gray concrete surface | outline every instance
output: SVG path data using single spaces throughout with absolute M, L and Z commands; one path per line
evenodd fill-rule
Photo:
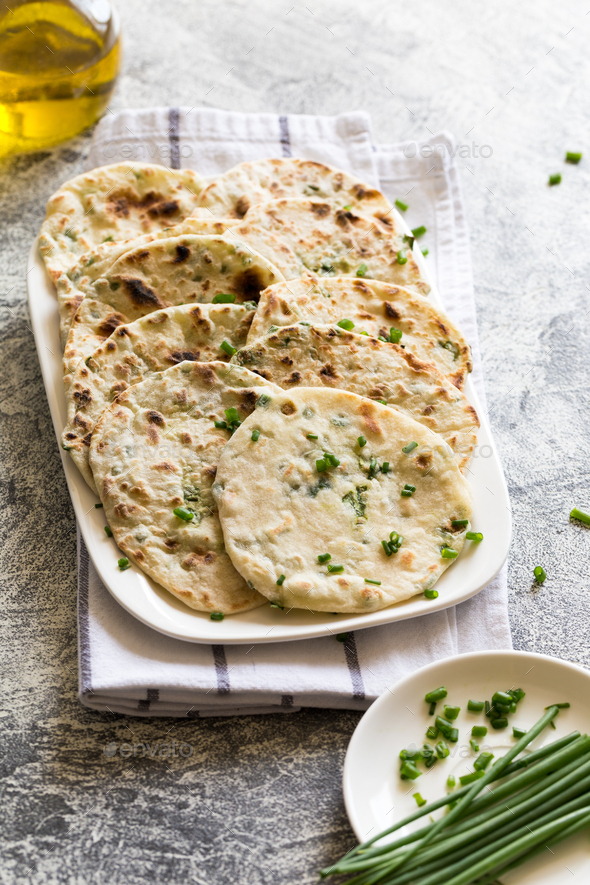
M 464 158 L 463 182 L 472 235 L 473 264 L 490 415 L 506 471 L 514 513 L 514 538 L 510 562 L 510 612 L 516 648 L 550 653 L 589 666 L 589 531 L 567 521 L 572 504 L 589 508 L 590 272 L 590 139 L 588 109 L 590 15 L 587 1 L 507 3 L 427 0 L 420 4 L 311 0 L 308 7 L 281 0 L 166 0 L 119 0 L 125 40 L 124 69 L 112 107 L 201 104 L 251 111 L 334 113 L 362 107 L 372 114 L 376 141 L 422 138 L 445 127 L 468 147 L 490 145 L 492 156 Z M 1 361 L 2 615 L 0 622 L 2 666 L 2 876 L 5 883 L 216 883 L 311 883 L 318 868 L 353 845 L 340 793 L 341 765 L 357 714 L 306 710 L 293 716 L 190 722 L 129 720 L 89 713 L 76 700 L 75 537 L 73 519 L 28 323 L 24 279 L 27 251 L 42 219 L 46 197 L 81 168 L 89 136 L 50 152 L 11 159 L 0 166 L 0 221 Z M 159 741 L 169 732 L 194 746 L 191 758 L 167 761 L 108 759 L 102 750 L 110 741 Z M 563 165 L 564 150 L 584 150 L 587 155 L 579 167 Z M 541 562 L 549 577 L 541 588 L 532 586 L 532 568 Z M 549 172 L 563 173 L 560 187 L 546 187 Z

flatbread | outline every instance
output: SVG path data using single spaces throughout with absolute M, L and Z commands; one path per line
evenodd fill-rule
M 76 177 L 67 182 L 48 200 L 45 220 L 41 227 L 39 245 L 49 274 L 55 281 L 61 272 L 72 266 L 81 254 L 110 239 L 120 240 L 147 233 L 178 223 L 194 211 L 202 185 L 202 178 L 193 170 L 171 170 L 159 165 L 122 163 L 97 168 Z
M 235 220 L 225 219 L 216 219 L 206 210 L 199 210 L 199 217 L 188 218 L 177 225 L 129 239 L 117 242 L 107 242 L 85 252 L 72 267 L 60 274 L 55 281 L 60 319 L 60 340 L 64 348 L 76 312 L 84 297 L 93 294 L 92 284 L 106 273 L 113 264 L 124 254 L 159 239 L 181 236 L 185 234 L 205 234 L 224 235 L 230 226 L 236 225 Z M 209 217 L 202 217 L 204 212 Z
M 434 441 L 426 429 L 402 413 L 344 391 L 310 388 L 275 395 L 266 410 L 257 411 L 239 428 L 220 455 L 214 489 L 227 550 L 237 570 L 267 598 L 289 610 L 293 607 L 319 611 L 361 613 L 374 611 L 409 598 L 433 586 L 453 560 L 440 556 L 444 546 L 461 551 L 466 529 L 454 529 L 450 520 L 471 518 L 471 492 L 448 447 L 439 436 Z M 397 553 L 387 556 L 381 542 L 390 540 L 392 531 L 404 537 Z M 316 460 L 324 461 L 324 451 L 335 456 L 340 464 L 318 473 Z M 405 484 L 416 488 L 411 498 L 400 496 Z M 412 440 L 419 444 L 409 455 L 401 450 Z M 318 563 L 318 555 L 330 553 L 330 563 Z M 327 566 L 343 565 L 343 570 L 330 573 Z M 261 434 L 255 444 L 250 437 L 255 429 Z M 361 435 L 368 441 L 364 447 L 358 446 Z M 385 461 L 389 472 L 381 471 Z
M 310 278 L 315 281 L 322 277 L 363 275 L 367 277 L 406 287 L 422 295 L 428 294 L 430 287 L 420 277 L 420 272 L 401 231 L 396 228 L 394 219 L 384 221 L 368 214 L 337 208 L 329 203 L 317 200 L 291 199 L 271 202 L 254 206 L 241 223 L 231 230 L 228 236 L 242 238 L 279 268 L 286 279 Z M 399 254 L 406 261 L 400 265 L 398 258 Z
M 440 434 L 452 449 L 461 468 L 466 466 L 476 443 L 479 421 L 476 412 L 463 394 L 431 364 L 419 360 L 410 352 L 394 344 L 381 342 L 374 338 L 346 331 L 337 326 L 313 326 L 298 324 L 279 328 L 274 332 L 247 345 L 232 356 L 232 363 L 246 367 L 269 381 L 291 391 L 306 387 L 328 387 L 349 391 L 387 404 L 402 410 L 426 428 L 431 435 Z
M 210 303 L 216 294 L 235 294 L 236 303 L 257 302 L 260 291 L 282 278 L 281 273 L 264 258 L 239 241 L 228 241 L 226 237 L 209 235 L 187 235 L 182 237 L 159 239 L 124 253 L 93 286 L 91 302 L 99 302 L 112 308 L 105 317 L 103 310 L 93 317 L 94 304 L 87 304 L 76 314 L 64 351 L 64 375 L 68 376 L 80 360 L 88 357 L 121 322 L 131 322 L 156 310 L 185 303 Z
M 403 333 L 400 344 L 421 360 L 433 363 L 459 389 L 463 388 L 468 373 L 472 371 L 471 351 L 469 345 L 452 321 L 429 301 L 404 289 L 377 281 L 347 277 L 326 279 L 313 284 L 306 280 L 297 280 L 276 284 L 262 292 L 249 334 L 248 343 L 268 332 L 270 327 L 290 325 L 301 320 L 317 324 L 336 323 L 344 319 L 352 320 L 356 332 L 363 330 L 372 336 L 389 338 L 392 327 Z
M 232 304 L 194 304 L 167 308 L 150 314 L 132 323 L 119 326 L 115 332 L 86 359 L 79 363 L 67 388 L 67 423 L 62 435 L 62 445 L 70 454 L 89 486 L 96 491 L 89 463 L 89 446 L 95 424 L 104 410 L 116 397 L 130 386 L 142 382 L 154 373 L 163 371 L 185 360 L 204 362 L 213 361 L 228 361 L 230 357 L 219 347 L 225 339 L 235 347 L 243 346 L 254 311 L 250 307 Z
M 391 218 L 396 214 L 382 193 L 342 170 L 321 163 L 295 158 L 283 158 L 241 163 L 218 177 L 200 193 L 198 207 L 207 207 L 216 215 L 242 219 L 252 206 L 279 199 L 307 197 L 325 200 L 340 208 L 346 207 Z
M 211 491 L 219 456 L 231 433 L 215 427 L 214 421 L 224 421 L 226 409 L 235 408 L 244 419 L 260 404 L 260 410 L 280 391 L 247 371 L 221 363 L 184 362 L 127 389 L 102 415 L 92 437 L 90 461 L 108 524 L 121 551 L 141 569 L 189 607 L 202 611 L 229 614 L 253 609 L 265 600 L 236 573 L 226 552 L 215 503 Z M 172 512 L 182 506 L 195 514 L 187 523 Z

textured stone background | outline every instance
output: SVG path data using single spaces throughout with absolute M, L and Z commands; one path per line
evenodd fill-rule
M 361 108 L 372 113 L 376 141 L 422 138 L 445 127 L 466 145 L 491 145 L 493 156 L 464 159 L 463 182 L 471 226 L 474 273 L 491 420 L 504 462 L 514 511 L 514 538 L 510 564 L 511 617 L 516 648 L 548 652 L 589 666 L 589 532 L 566 518 L 573 503 L 590 509 L 588 398 L 590 386 L 589 329 L 590 141 L 588 107 L 590 18 L 587 1 L 512 3 L 426 0 L 420 4 L 310 0 L 310 7 L 269 0 L 119 0 L 125 39 L 125 66 L 112 107 L 203 104 L 248 111 L 334 113 Z M 74 523 L 27 319 L 24 276 L 28 249 L 42 219 L 45 200 L 63 181 L 81 171 L 88 135 L 64 147 L 0 163 L 0 282 L 6 308 L 1 311 L 1 508 L 3 593 L 1 597 L 3 828 L 7 841 L 1 860 L 5 883 L 216 883 L 312 883 L 317 868 L 353 845 L 339 790 L 342 760 L 358 715 L 308 710 L 291 716 L 190 722 L 129 720 L 87 712 L 77 703 Z M 168 761 L 108 759 L 103 750 L 110 741 L 161 741 L 168 735 L 193 744 L 193 756 Z M 565 149 L 586 151 L 580 167 L 563 166 Z M 542 562 L 549 576 L 542 588 L 532 586 L 532 568 Z M 563 171 L 562 186 L 547 188 L 548 172 Z

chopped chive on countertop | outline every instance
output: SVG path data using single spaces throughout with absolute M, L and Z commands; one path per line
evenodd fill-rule
M 543 568 L 540 566 L 536 566 L 534 569 L 534 576 L 536 580 L 539 584 L 543 583 L 546 579 L 547 575 Z
M 356 272 L 356 276 L 359 277 L 363 277 L 367 274 L 368 267 L 365 263 L 361 263 L 358 268 Z
M 565 157 L 566 162 L 573 164 L 578 164 L 581 160 L 583 156 L 581 152 L 573 152 L 567 151 Z
M 422 225 L 421 225 L 413 229 L 412 230 L 412 235 L 416 238 L 418 238 L 424 235 L 427 231 L 426 227 Z
M 252 432 L 251 436 L 251 440 L 255 442 L 259 440 L 260 434 L 260 430 L 256 429 Z
M 224 618 L 224 614 L 220 612 L 212 612 L 210 615 L 210 619 L 214 621 L 222 621 Z
M 112 537 L 113 537 L 113 535 L 112 531 L 108 525 L 107 524 L 104 528 L 104 530 L 106 534 L 109 538 Z
M 406 250 L 400 250 L 397 255 L 397 262 L 399 265 L 403 265 L 408 262 L 407 261 L 408 259 Z
M 397 199 L 395 201 L 395 205 L 399 210 L 404 212 L 408 210 L 408 205 L 401 200 Z
M 402 448 L 402 452 L 406 454 L 407 454 L 411 453 L 414 449 L 418 447 L 418 443 L 416 441 L 412 441 Z
M 561 183 L 562 179 L 561 173 L 557 173 L 553 174 L 550 174 L 549 177 L 548 181 L 548 185 L 551 186 L 557 185 Z
M 327 553 L 323 553 L 325 554 L 319 554 L 317 558 L 320 563 L 323 563 L 328 561 L 331 560 L 331 554 Z
M 184 521 L 188 522 L 194 520 L 194 513 L 191 511 L 183 507 L 178 507 L 173 510 L 174 515 Z
M 123 557 L 118 560 L 118 567 L 120 571 L 123 571 L 129 568 L 130 568 L 130 563 L 128 559 L 129 558 Z
M 235 303 L 236 298 L 235 294 L 223 293 L 218 293 L 212 298 L 212 303 L 216 304 L 219 303 Z
M 343 318 L 337 322 L 338 326 L 348 331 L 354 330 L 354 322 L 347 318 Z
M 587 513 L 575 507 L 570 514 L 570 518 L 578 520 L 586 524 L 586 525 L 590 525 L 590 514 Z

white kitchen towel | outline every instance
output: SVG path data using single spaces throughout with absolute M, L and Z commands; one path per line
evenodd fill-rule
M 202 645 L 175 640 L 151 630 L 122 609 L 102 585 L 79 536 L 79 692 L 82 703 L 94 709 L 132 715 L 197 717 L 292 711 L 304 706 L 363 710 L 389 686 L 427 663 L 460 653 L 512 647 L 507 612 L 507 586 L 505 569 L 482 593 L 456 607 L 394 624 L 356 631 L 344 643 L 328 638 L 247 646 Z M 295 156 L 323 161 L 345 168 L 371 184 L 378 184 L 392 201 L 399 197 L 410 205 L 407 215 L 411 225 L 425 224 L 429 231 L 422 244 L 429 246 L 429 263 L 449 314 L 463 329 L 473 348 L 475 368 L 473 375 L 481 401 L 485 402 L 478 345 L 468 237 L 451 137 L 442 134 L 423 144 L 372 146 L 369 117 L 359 112 L 332 117 L 252 115 L 196 108 L 131 111 L 104 119 L 97 128 L 87 167 L 120 161 L 157 162 L 170 166 L 195 168 L 204 175 L 214 175 L 241 161 L 266 157 Z

